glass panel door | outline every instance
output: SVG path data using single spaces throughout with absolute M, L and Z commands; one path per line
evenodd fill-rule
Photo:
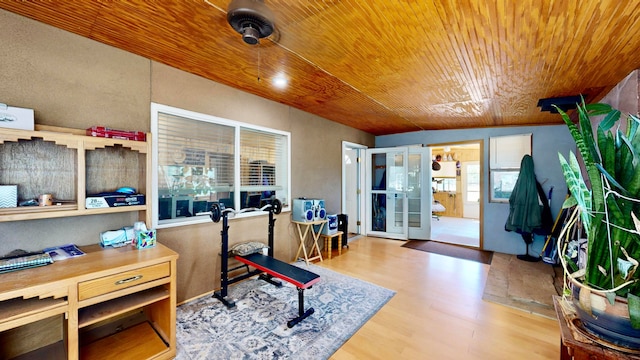
M 407 165 L 408 153 L 407 148 L 383 148 L 381 149 L 367 149 L 367 174 L 366 178 L 367 200 L 367 235 L 377 236 L 400 239 L 408 239 L 408 204 L 406 200 L 407 182 Z
M 410 147 L 408 155 L 407 190 L 408 216 L 408 238 L 413 239 L 428 240 L 431 236 L 431 206 L 432 200 L 431 177 L 431 149 L 427 147 Z

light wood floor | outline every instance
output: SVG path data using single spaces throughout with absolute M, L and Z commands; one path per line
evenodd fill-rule
M 396 291 L 396 295 L 349 340 L 330 359 L 510 359 L 559 359 L 560 337 L 558 323 L 552 320 L 481 300 L 489 266 L 470 261 L 462 260 L 401 247 L 402 241 L 365 237 L 361 237 L 350 242 L 350 249 L 345 249 L 340 257 L 335 249 L 332 258 L 316 264 L 378 285 Z

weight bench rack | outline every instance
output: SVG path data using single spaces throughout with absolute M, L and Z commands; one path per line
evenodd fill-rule
M 221 233 L 221 290 L 214 292 L 213 296 L 229 308 L 233 308 L 236 303 L 228 298 L 228 286 L 234 283 L 256 275 L 260 278 L 280 288 L 283 284 L 275 278 L 286 281 L 296 286 L 298 293 L 298 316 L 287 322 L 287 326 L 291 328 L 315 312 L 312 308 L 304 310 L 304 290 L 310 288 L 320 280 L 320 276 L 314 273 L 279 260 L 273 257 L 274 234 L 275 221 L 273 213 L 280 213 L 281 205 L 277 203 L 268 208 L 269 214 L 268 245 L 268 255 L 257 253 L 234 257 L 245 265 L 229 269 L 228 264 L 228 214 L 232 209 L 222 210 L 214 204 L 212 208 L 212 220 L 217 223 L 221 217 L 223 221 Z M 247 272 L 229 279 L 229 272 L 247 266 Z M 249 266 L 255 269 L 250 271 Z

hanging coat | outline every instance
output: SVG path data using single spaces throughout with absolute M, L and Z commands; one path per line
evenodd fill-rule
M 529 235 L 533 233 L 542 234 L 548 232 L 549 221 L 545 218 L 551 216 L 547 201 L 541 186 L 537 182 L 535 175 L 533 159 L 530 155 L 525 155 L 522 160 L 519 175 L 509 200 L 510 212 L 505 226 L 505 230 L 512 231 L 522 234 L 526 241 L 525 235 Z

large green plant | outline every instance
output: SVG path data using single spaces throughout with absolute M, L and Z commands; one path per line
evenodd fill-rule
M 584 275 L 582 282 L 590 288 L 604 293 L 612 303 L 616 295 L 628 298 L 633 327 L 640 327 L 640 271 L 636 272 L 640 258 L 640 243 L 636 215 L 640 213 L 640 121 L 637 116 L 630 115 L 626 117 L 626 125 L 619 111 L 606 104 L 587 104 L 583 102 L 577 106 L 578 123 L 574 124 L 568 115 L 560 109 L 558 110 L 569 129 L 582 159 L 589 186 L 584 180 L 579 162 L 572 152 L 568 161 L 559 153 L 560 161 L 571 195 L 562 207 L 576 206 L 580 211 L 580 218 L 588 240 L 586 269 L 580 275 Z M 594 136 L 591 120 L 593 116 L 604 116 Z

